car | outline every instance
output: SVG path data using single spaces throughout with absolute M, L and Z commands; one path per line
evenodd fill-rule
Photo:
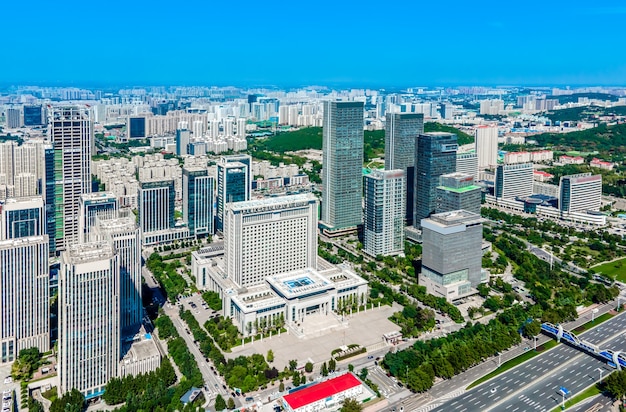
M 367 357 L 367 359 L 373 359 L 374 357 L 370 355 L 370 356 Z
M 222 386 L 225 391 L 227 388 L 225 384 L 222 385 Z
M 13 382 L 13 380 L 11 376 L 7 376 L 4 380 L 4 384 L 9 384 Z
M 219 385 L 217 383 L 214 385 L 216 389 L 219 389 Z
M 247 402 L 253 402 L 254 400 L 254 398 L 252 397 L 246 397 L 245 400 Z
M 497 389 L 496 388 L 492 388 L 490 391 L 492 394 L 497 392 Z

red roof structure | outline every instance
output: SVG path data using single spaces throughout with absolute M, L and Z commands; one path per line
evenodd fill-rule
M 284 399 L 294 411 L 299 408 L 307 405 L 332 396 L 362 384 L 355 376 L 350 373 L 345 374 L 340 376 L 300 390 L 284 396 Z

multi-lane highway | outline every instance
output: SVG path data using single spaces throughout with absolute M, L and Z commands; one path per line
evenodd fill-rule
M 562 386 L 568 388 L 571 397 L 600 379 L 600 368 L 605 376 L 612 370 L 604 362 L 565 344 L 561 344 L 555 348 L 524 363 L 519 366 L 456 398 L 449 400 L 435 410 L 445 411 L 454 410 L 461 412 L 498 410 L 516 411 L 539 410 L 550 410 L 561 403 L 562 397 L 558 389 Z M 615 350 L 626 350 L 626 341 L 623 336 L 624 315 L 620 314 L 580 336 L 602 348 L 609 348 Z

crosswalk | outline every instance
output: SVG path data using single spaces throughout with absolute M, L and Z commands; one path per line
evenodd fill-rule
M 441 406 L 446 401 L 460 396 L 465 393 L 465 389 L 462 388 L 458 390 L 447 394 L 437 399 L 426 405 L 420 406 L 421 407 L 411 408 L 411 404 L 405 405 L 405 412 L 428 412 L 432 410 Z

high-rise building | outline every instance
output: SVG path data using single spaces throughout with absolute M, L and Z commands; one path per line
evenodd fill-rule
M 385 138 L 385 170 L 401 169 L 406 171 L 406 212 L 405 219 L 406 225 L 413 225 L 414 194 L 414 171 L 416 156 L 416 141 L 419 135 L 424 133 L 424 118 L 423 114 L 413 113 L 386 113 Z
M 44 156 L 44 144 L 42 140 L 28 140 L 19 146 L 16 142 L 10 141 L 0 144 L 0 200 L 10 197 L 28 197 L 38 195 L 42 195 L 44 190 L 45 169 Z
M 56 222 L 57 222 L 55 214 L 55 189 L 56 185 L 55 180 L 55 167 L 54 169 L 55 152 L 52 145 L 45 145 L 44 150 L 45 178 L 45 193 L 44 197 L 45 205 L 46 229 L 45 233 L 48 235 L 49 241 L 49 251 L 51 255 L 56 255 Z
M 81 194 L 91 193 L 91 155 L 93 140 L 93 134 L 90 110 L 83 107 L 56 107 L 51 110 L 50 129 L 49 135 L 54 147 L 54 162 L 55 228 L 56 250 L 62 250 L 68 245 L 79 241 L 79 198 Z
M 119 286 L 120 304 L 120 326 L 125 336 L 134 335 L 141 324 L 143 310 L 142 301 L 141 250 L 141 238 L 139 229 L 132 214 L 123 215 L 120 211 L 120 216 L 110 217 L 98 215 L 95 220 L 95 229 L 93 233 L 100 240 L 105 240 L 114 246 L 119 258 L 119 270 L 120 282 Z
M 0 240 L 0 320 L 0 346 L 1 354 L 0 363 L 14 362 L 20 350 L 33 347 L 37 347 L 41 353 L 50 350 L 49 314 L 49 265 L 48 261 L 49 251 L 49 241 L 47 235 L 38 235 Z
M 560 194 L 559 199 L 559 207 L 561 212 L 570 213 L 575 212 L 598 211 L 601 206 L 602 184 L 602 176 L 589 173 L 582 173 L 580 174 L 561 176 L 560 181 L 559 190 Z
M 205 235 L 214 233 L 213 200 L 215 185 L 215 178 L 208 176 L 207 168 L 197 167 L 184 167 L 182 172 L 183 176 L 183 219 L 187 224 L 191 235 Z
M 499 199 L 506 199 L 518 197 L 525 197 L 533 194 L 533 163 L 521 163 L 519 164 L 502 164 L 497 166 L 495 176 L 495 182 L 494 189 L 495 197 Z
M 443 132 L 433 132 L 420 135 L 417 140 L 415 175 L 415 193 L 414 224 L 417 228 L 421 221 L 435 211 L 436 205 L 436 189 L 439 185 L 439 179 L 441 175 L 452 173 L 456 171 L 457 135 Z
M 422 233 L 422 271 L 419 277 L 419 284 L 426 287 L 428 293 L 445 298 L 449 301 L 460 298 L 471 293 L 471 288 L 476 288 L 479 283 L 486 281 L 486 273 L 481 270 L 482 258 L 482 219 L 480 215 L 462 210 L 431 215 L 421 221 Z
M 190 141 L 190 137 L 191 133 L 188 129 L 188 123 L 183 121 L 178 123 L 178 127 L 176 131 L 176 154 L 180 156 L 188 154 L 188 145 Z
M 45 231 L 44 225 L 45 221 L 44 205 L 42 197 L 31 197 L 27 198 L 13 198 L 0 201 L 0 240 L 44 235 Z
M 250 178 L 251 168 L 250 161 L 247 165 L 239 160 L 250 160 L 241 158 L 236 161 L 237 157 L 225 156 L 220 159 L 217 165 L 217 202 L 216 230 L 224 230 L 224 217 L 226 204 L 233 202 L 238 202 L 250 200 L 251 187 Z
M 364 251 L 372 256 L 385 255 L 394 255 L 404 252 L 404 236 L 406 192 L 405 170 L 399 169 L 395 170 L 374 170 L 369 174 L 364 176 L 364 188 L 365 192 L 364 201 Z
M 72 244 L 61 254 L 61 267 L 59 273 L 59 325 L 58 350 L 59 396 L 76 388 L 88 399 L 103 394 L 106 383 L 112 378 L 116 377 L 120 355 L 120 289 L 119 260 L 114 248 L 108 241 Z
M 474 179 L 471 175 L 462 173 L 455 172 L 455 173 L 440 176 L 440 185 L 436 190 L 436 206 L 435 213 L 439 213 L 450 212 L 456 210 L 465 210 L 480 215 L 481 199 L 481 188 L 474 184 Z
M 147 137 L 146 130 L 146 119 L 145 115 L 143 116 L 129 116 L 127 119 L 127 123 L 128 137 L 132 139 L 137 138 L 143 138 Z
M 18 128 L 23 126 L 22 113 L 20 108 L 8 108 L 5 113 L 6 117 L 6 127 L 10 129 Z
M 246 136 L 246 129 L 247 119 L 243 118 L 238 118 L 237 121 L 237 137 L 241 138 L 245 138 Z
M 476 153 L 457 153 L 456 164 L 456 172 L 467 174 L 471 175 L 475 181 L 479 181 L 478 169 L 478 158 Z
M 115 194 L 107 192 L 96 192 L 92 193 L 87 193 L 80 196 L 79 201 L 80 218 L 79 221 L 79 242 L 85 242 L 89 241 L 88 235 L 95 223 L 96 214 L 107 212 L 111 215 L 117 211 L 118 207 L 118 201 Z
M 318 203 L 314 195 L 302 194 L 234 203 L 229 203 L 226 208 L 224 229 L 225 249 L 226 273 L 239 287 L 246 287 L 264 283 L 267 276 L 300 269 L 317 267 L 317 211 Z
M 174 227 L 175 223 L 175 189 L 173 179 L 161 178 L 163 179 L 150 179 L 139 182 L 138 193 L 138 205 L 139 225 L 142 233 L 154 232 L 166 230 Z
M 480 169 L 493 168 L 497 165 L 498 151 L 498 128 L 495 126 L 483 126 L 485 125 L 476 127 L 475 136 L 475 147 L 478 158 L 478 166 Z
M 25 126 L 38 126 L 45 125 L 44 109 L 42 105 L 26 105 L 23 107 L 24 123 Z
M 364 104 L 359 102 L 324 101 L 323 134 L 322 202 L 321 225 L 327 230 L 332 232 L 353 229 L 362 223 L 362 189 L 363 181 L 362 177 L 364 136 L 363 126 L 364 116 Z

